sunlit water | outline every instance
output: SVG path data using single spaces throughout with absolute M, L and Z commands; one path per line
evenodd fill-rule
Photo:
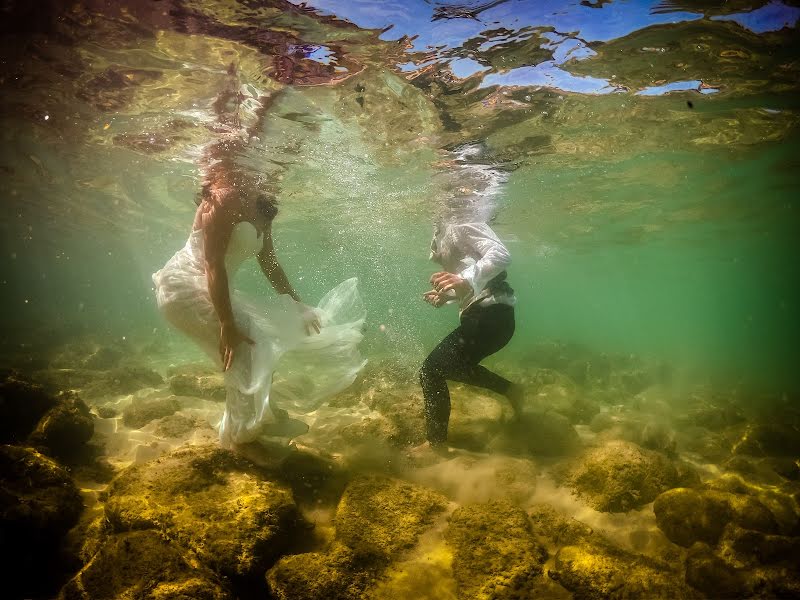
M 223 134 L 213 102 L 232 81 L 225 71 L 234 63 L 242 99 L 234 132 L 249 141 L 238 163 L 281 202 L 274 230 L 277 255 L 302 297 L 312 303 L 345 278 L 358 277 L 368 313 L 362 352 L 373 364 L 360 401 L 325 407 L 308 419 L 312 427 L 302 443 L 363 465 L 385 467 L 387 455 L 346 447 L 341 427 L 376 416 L 367 403 L 401 385 L 402 402 L 411 402 L 417 390 L 413 371 L 457 321 L 455 309 L 435 310 L 421 300 L 434 266 L 427 258 L 435 218 L 457 206 L 488 216 L 513 256 L 508 278 L 518 297 L 516 334 L 509 346 L 486 362 L 500 373 L 528 382 L 547 348 L 561 348 L 570 361 L 611 355 L 621 370 L 637 356 L 674 387 L 628 397 L 601 397 L 606 416 L 625 403 L 634 427 L 665 419 L 660 403 L 707 397 L 686 390 L 757 391 L 785 400 L 798 392 L 800 312 L 796 260 L 800 68 L 797 26 L 800 10 L 791 2 L 422 1 L 263 1 L 185 0 L 4 3 L 0 10 L 2 40 L 0 173 L 5 211 L 0 223 L 3 365 L 46 370 L 53 352 L 80 339 L 132 348 L 158 372 L 204 358 L 157 314 L 150 276 L 185 242 L 195 209 L 203 151 Z M 97 399 L 95 427 L 115 468 L 147 460 L 183 442 L 213 442 L 221 403 L 185 398 L 181 413 L 208 423 L 177 440 L 157 436 L 155 423 L 132 431 L 110 415 L 133 402 L 131 394 Z M 517 493 L 528 504 L 545 501 L 601 529 L 623 546 L 653 553 L 666 539 L 657 532 L 651 507 L 621 515 L 596 512 L 546 476 L 546 458 Z M 458 503 L 487 500 L 485 480 L 510 461 L 534 472 L 534 462 L 489 452 L 476 464 L 447 463 L 407 474 L 413 481 L 446 490 Z M 471 406 L 462 386 L 454 395 L 456 420 L 477 415 L 494 423 L 508 407 L 484 395 Z M 273 293 L 254 263 L 239 271 L 237 285 L 256 295 Z M 720 466 L 688 452 L 705 479 L 719 474 Z M 576 429 L 585 443 L 596 437 L 584 421 Z M 134 393 L 139 398 L 169 394 L 167 387 Z M 637 548 L 629 532 L 653 533 Z M 695 434 L 687 428 L 678 442 L 689 448 Z M 103 484 L 83 480 L 87 497 Z

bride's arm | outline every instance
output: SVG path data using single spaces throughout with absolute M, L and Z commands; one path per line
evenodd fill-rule
M 280 294 L 289 294 L 296 302 L 302 302 L 299 296 L 291 285 L 285 272 L 279 263 L 275 254 L 271 231 L 271 224 L 264 230 L 263 244 L 262 249 L 258 255 L 258 261 L 262 271 L 276 291 Z
M 235 348 L 242 342 L 255 343 L 240 331 L 234 320 L 227 273 L 225 265 L 225 256 L 234 225 L 233 215 L 220 204 L 215 204 L 201 215 L 204 243 L 205 266 L 210 298 L 220 322 L 220 354 L 224 370 L 228 370 L 232 364 Z
M 304 305 L 296 291 L 292 287 L 285 272 L 279 263 L 275 254 L 270 225 L 265 229 L 262 249 L 258 256 L 258 261 L 262 271 L 276 291 L 281 294 L 288 294 L 297 302 L 304 306 L 303 318 L 308 335 L 314 332 L 319 333 L 321 327 L 319 318 L 313 309 Z

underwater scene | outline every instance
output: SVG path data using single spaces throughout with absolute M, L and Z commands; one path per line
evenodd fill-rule
M 789 0 L 6 0 L 0 3 L 2 156 L 0 396 L 0 534 L 4 599 L 293 600 L 717 599 L 800 598 L 800 302 L 797 243 L 800 160 L 800 2 Z

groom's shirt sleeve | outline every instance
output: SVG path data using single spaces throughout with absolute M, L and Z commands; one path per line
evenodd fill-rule
M 457 243 L 466 256 L 474 258 L 475 262 L 458 274 L 471 285 L 474 295 L 479 295 L 485 288 L 489 281 L 506 269 L 511 263 L 511 257 L 509 251 L 489 226 L 480 222 L 458 225 Z

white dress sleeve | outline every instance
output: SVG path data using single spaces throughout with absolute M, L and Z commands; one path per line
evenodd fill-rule
M 506 269 L 511 263 L 510 253 L 494 232 L 488 225 L 481 223 L 460 224 L 457 228 L 457 244 L 467 257 L 474 257 L 475 261 L 458 274 L 471 285 L 474 295 L 478 296 L 485 288 L 489 281 Z

